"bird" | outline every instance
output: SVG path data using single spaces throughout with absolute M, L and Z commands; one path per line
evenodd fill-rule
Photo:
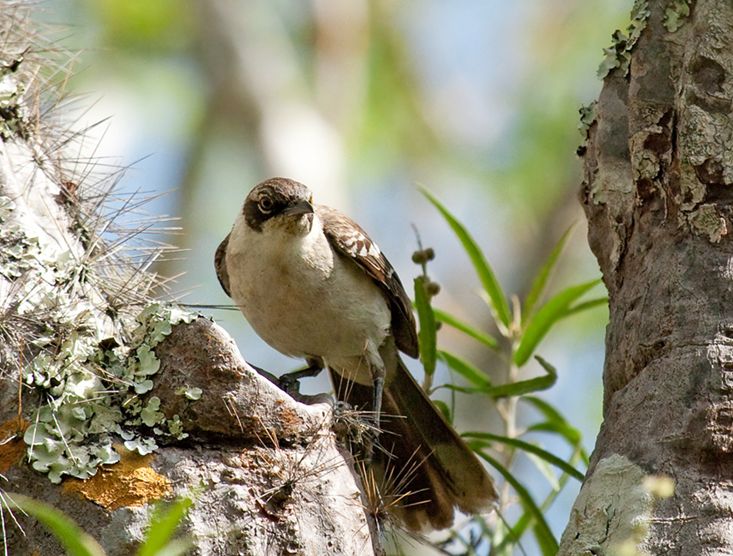
M 219 283 L 257 333 L 267 344 L 285 355 L 307 360 L 310 372 L 328 368 L 339 401 L 366 411 L 371 409 L 379 427 L 379 449 L 370 453 L 371 465 L 383 479 L 395 471 L 405 471 L 388 512 L 412 532 L 445 529 L 453 524 L 455 509 L 471 515 L 491 511 L 497 496 L 491 476 L 409 372 L 398 352 L 414 358 L 418 356 L 418 337 L 410 299 L 390 262 L 360 226 L 340 211 L 314 203 L 310 188 L 290 178 L 273 177 L 258 184 L 248 194 L 231 230 L 216 250 L 214 263 Z

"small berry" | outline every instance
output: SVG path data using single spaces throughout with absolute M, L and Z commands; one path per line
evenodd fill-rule
M 431 281 L 426 284 L 426 293 L 430 296 L 432 297 L 437 295 L 440 291 L 440 285 L 435 282 Z
M 426 256 L 425 251 L 421 250 L 416 250 L 412 255 L 412 261 L 416 264 L 423 264 L 427 262 L 427 260 L 428 260 Z

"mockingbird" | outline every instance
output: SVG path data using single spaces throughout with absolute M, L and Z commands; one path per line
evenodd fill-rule
M 372 409 L 381 428 L 380 449 L 372 453 L 372 464 L 382 476 L 401 475 L 399 501 L 391 510 L 412 530 L 439 529 L 452 525 L 455 506 L 468 514 L 487 510 L 497 496 L 491 479 L 477 458 L 439 412 L 402 363 L 398 349 L 412 357 L 418 356 L 417 334 L 410 301 L 391 264 L 359 225 L 338 211 L 312 202 L 312 194 L 306 186 L 290 179 L 272 178 L 254 187 L 247 196 L 232 229 L 216 250 L 215 267 L 220 283 L 261 338 L 283 354 L 306 359 L 313 370 L 328 368 L 338 397 L 356 408 Z

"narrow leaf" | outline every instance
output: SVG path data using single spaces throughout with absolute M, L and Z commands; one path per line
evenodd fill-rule
M 431 399 L 432 403 L 438 408 L 448 422 L 451 423 L 453 422 L 451 411 L 449 405 L 443 401 L 435 399 Z
M 582 445 L 582 436 L 579 430 L 569 423 L 556 408 L 547 402 L 536 397 L 532 396 L 525 396 L 520 399 L 530 404 L 540 411 L 547 420 L 543 422 L 533 424 L 527 428 L 527 431 L 547 432 L 559 435 L 568 442 L 568 444 L 578 450 L 581 459 L 587 467 L 589 460 L 588 455 Z
M 586 467 L 589 465 L 589 457 L 587 452 L 582 446 L 580 440 L 580 432 L 576 429 L 570 426 L 565 426 L 555 423 L 539 423 L 526 428 L 527 432 L 547 432 L 557 434 L 567 441 L 569 445 L 577 449 L 581 460 Z
M 583 302 L 573 306 L 567 310 L 563 318 L 600 306 L 608 306 L 608 297 L 603 297 L 601 298 L 597 298 Z
M 535 356 L 536 359 L 545 370 L 545 375 L 525 380 L 492 387 L 487 393 L 495 398 L 522 396 L 530 393 L 548 389 L 553 386 L 557 379 L 557 373 L 554 367 L 541 357 Z
M 486 392 L 494 398 L 501 398 L 522 396 L 531 393 L 546 390 L 553 386 L 557 378 L 552 375 L 545 375 L 543 376 L 508 384 L 497 386 Z
M 556 434 L 563 437 L 571 446 L 576 446 L 580 441 L 580 433 L 575 429 L 564 424 L 546 421 L 544 422 L 536 423 L 526 428 L 527 432 L 547 432 Z
M 527 396 L 523 398 L 523 400 L 533 406 L 545 416 L 549 421 L 561 423 L 568 423 L 561 413 L 549 403 L 542 399 L 534 396 Z
M 180 539 L 170 541 L 180 523 L 185 517 L 193 502 L 189 497 L 182 497 L 168 505 L 158 505 L 155 510 L 148 530 L 144 541 L 138 552 L 138 556 L 155 556 L 166 549 L 170 544 L 175 543 L 170 548 L 171 553 L 176 551 L 180 545 Z
M 558 551 L 558 544 L 551 531 L 545 519 L 543 514 L 525 487 L 511 474 L 507 468 L 480 448 L 475 450 L 478 455 L 496 469 L 514 489 L 519 497 L 521 503 L 525 510 L 532 514 L 536 521 L 535 528 L 535 535 L 542 554 L 544 556 L 555 556 Z
M 430 299 L 426 291 L 426 276 L 419 276 L 414 279 L 415 304 L 418 315 L 419 327 L 418 337 L 420 357 L 424 370 L 427 375 L 434 375 L 436 364 L 436 357 L 437 331 L 434 313 L 429 300 Z
M 512 550 L 511 546 L 509 545 L 507 535 L 510 529 L 502 520 L 498 520 L 494 528 L 490 533 L 490 539 L 492 550 L 492 554 L 496 554 L 496 556 L 511 556 Z M 501 550 L 496 550 L 493 548 L 500 545 L 505 547 Z
M 508 330 L 511 320 L 511 313 L 506 296 L 500 286 L 493 271 L 476 242 L 465 228 L 447 209 L 444 205 L 425 188 L 420 188 L 423 194 L 438 210 L 461 242 L 473 265 L 481 283 L 489 298 L 493 309 L 500 323 Z
M 584 479 L 584 474 L 577 470 L 577 469 L 560 458 L 534 444 L 518 439 L 489 433 L 475 432 L 468 432 L 461 435 L 467 438 L 489 442 L 497 442 L 514 447 L 535 455 L 552 465 L 560 469 L 580 481 Z
M 6 498 L 20 509 L 38 520 L 52 533 L 70 556 L 104 556 L 105 552 L 96 540 L 85 532 L 73 521 L 62 512 L 47 504 L 19 494 L 11 493 L 6 493 Z
M 532 316 L 523 332 L 521 340 L 514 355 L 514 363 L 520 367 L 525 364 L 537 346 L 555 322 L 564 317 L 570 305 L 589 290 L 600 283 L 600 278 L 586 283 L 566 288 L 553 297 L 539 309 L 537 313 Z
M 440 350 L 437 356 L 448 365 L 448 367 L 455 371 L 477 387 L 481 391 L 485 391 L 492 388 L 492 384 L 489 378 L 475 366 L 463 359 L 448 352 Z
M 507 549 L 510 544 L 515 541 L 512 539 L 517 539 L 521 537 L 526 529 L 533 521 L 533 515 L 528 511 L 524 511 L 520 518 L 510 530 L 506 538 L 502 540 L 496 547 L 492 546 L 492 550 L 500 552 Z M 563 474 L 559 480 L 559 489 L 551 491 L 539 507 L 543 514 L 547 512 L 569 480 L 569 474 Z M 573 455 L 570 460 L 571 465 L 576 458 L 576 455 Z
M 547 481 L 551 487 L 551 491 L 559 490 L 560 487 L 558 479 L 553 470 L 552 465 L 547 462 L 547 461 L 536 455 L 531 453 L 527 453 L 527 457 L 534 465 L 540 473 Z
M 467 394 L 487 394 L 490 389 L 491 388 L 483 387 L 484 388 L 474 387 L 459 386 L 451 383 L 446 383 L 437 386 L 433 388 L 433 392 L 441 389 L 445 389 L 451 392 L 459 392 Z
M 162 547 L 159 551 L 155 553 L 155 556 L 179 556 L 190 553 L 195 543 L 189 538 L 178 538 L 172 540 Z
M 544 292 L 548 281 L 557 263 L 559 257 L 563 250 L 569 236 L 575 225 L 571 224 L 563 234 L 534 278 L 531 288 L 525 299 L 522 314 L 522 320 L 524 323 L 532 313 L 535 305 Z
M 493 350 L 497 350 L 499 346 L 498 341 L 492 336 L 482 331 L 481 331 L 466 323 L 441 310 L 433 308 L 434 314 L 437 321 L 445 324 L 462 332 L 481 343 Z

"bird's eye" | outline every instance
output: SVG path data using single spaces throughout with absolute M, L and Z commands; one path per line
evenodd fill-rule
M 273 205 L 273 201 L 269 196 L 264 196 L 258 200 L 258 206 L 261 212 L 266 214 L 272 211 Z

